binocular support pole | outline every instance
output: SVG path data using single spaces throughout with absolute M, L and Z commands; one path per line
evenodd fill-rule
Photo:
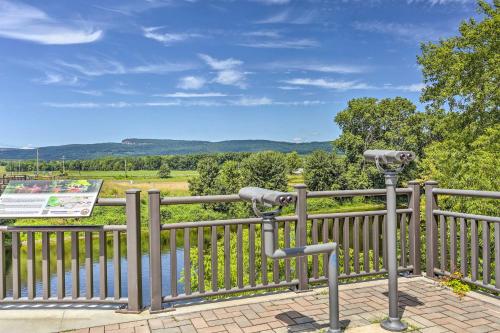
M 399 332 L 407 329 L 407 325 L 400 320 L 398 310 L 398 278 L 397 247 L 396 248 L 397 237 L 396 233 L 397 227 L 396 198 L 397 172 L 384 171 L 387 194 L 387 247 L 388 251 L 387 265 L 388 275 L 389 317 L 385 320 L 381 322 L 381 327 L 387 330 Z
M 329 253 L 328 276 L 329 298 L 329 328 L 326 333 L 341 333 L 339 318 L 338 266 L 337 251 L 337 243 L 328 243 L 291 248 L 276 249 L 276 245 L 274 240 L 276 216 L 280 210 L 277 211 L 265 212 L 260 213 L 262 218 L 264 235 L 264 250 L 266 255 L 273 259 L 281 259 L 293 257 L 299 257 L 316 254 Z

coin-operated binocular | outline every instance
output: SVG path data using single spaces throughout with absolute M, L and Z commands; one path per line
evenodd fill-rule
M 274 236 L 277 230 L 275 230 L 276 218 L 281 212 L 283 207 L 296 203 L 296 195 L 293 193 L 288 193 L 276 191 L 255 187 L 245 187 L 238 192 L 241 199 L 252 203 L 253 209 L 256 215 L 262 218 L 262 225 L 264 236 L 264 251 L 267 256 L 273 259 L 280 259 L 326 253 L 329 253 L 328 277 L 329 295 L 329 311 L 330 321 L 328 333 L 337 333 L 341 332 L 339 320 L 338 279 L 338 270 L 337 247 L 337 243 L 329 243 L 310 245 L 299 247 L 278 249 Z M 272 208 L 263 212 L 262 208 Z
M 387 209 L 387 239 L 383 241 L 387 243 L 388 255 L 387 262 L 389 298 L 389 317 L 380 324 L 385 329 L 391 331 L 403 331 L 407 329 L 407 325 L 400 320 L 398 310 L 398 284 L 397 249 L 396 245 L 397 239 L 396 231 L 397 233 L 396 191 L 396 187 L 399 174 L 405 166 L 415 159 L 415 153 L 408 151 L 384 150 L 367 150 L 363 154 L 367 162 L 374 162 L 379 170 L 383 173 L 385 177 Z

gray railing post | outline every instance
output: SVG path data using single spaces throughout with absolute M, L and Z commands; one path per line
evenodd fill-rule
M 297 194 L 296 209 L 297 220 L 296 231 L 296 247 L 301 247 L 307 245 L 307 188 L 305 184 L 298 184 L 294 186 Z M 300 257 L 296 259 L 296 265 L 297 277 L 299 282 L 298 289 L 299 291 L 308 290 L 308 264 L 307 257 Z
M 151 303 L 150 312 L 154 313 L 162 310 L 162 279 L 161 256 L 161 229 L 160 206 L 160 190 L 148 190 L 149 199 L 148 202 L 149 226 L 149 244 L 150 266 L 150 291 Z
M 142 309 L 142 279 L 141 256 L 141 225 L 140 190 L 136 189 L 131 189 L 126 191 L 126 210 L 127 232 L 127 266 L 128 294 L 128 303 L 127 312 L 140 312 Z
M 413 266 L 413 275 L 421 275 L 421 252 L 420 229 L 420 185 L 418 181 L 409 181 L 408 186 L 412 191 L 409 198 L 409 206 L 412 210 L 409 233 L 410 251 L 410 262 Z
M 437 222 L 434 215 L 433 211 L 437 208 L 437 199 L 435 194 L 433 194 L 433 189 L 439 184 L 435 181 L 426 181 L 425 184 L 425 191 L 426 203 L 425 207 L 426 215 L 425 213 L 426 219 L 426 273 L 427 277 L 434 277 L 434 271 L 435 265 L 437 261 Z

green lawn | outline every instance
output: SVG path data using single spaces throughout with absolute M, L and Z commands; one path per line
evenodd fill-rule
M 0 176 L 1 176 L 6 173 L 5 166 L 0 166 Z
M 109 180 L 135 180 L 154 181 L 161 182 L 159 181 L 172 182 L 185 182 L 191 177 L 195 176 L 198 172 L 191 170 L 172 170 L 170 178 L 163 179 L 158 177 L 157 171 L 153 170 L 135 170 L 131 171 L 128 171 L 126 176 L 124 171 L 69 171 L 67 178 L 91 178 Z

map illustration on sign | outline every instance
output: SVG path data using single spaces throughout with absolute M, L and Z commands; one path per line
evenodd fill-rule
M 0 218 L 60 217 L 87 217 L 91 215 L 93 208 L 102 185 L 102 180 L 55 180 L 47 181 L 30 180 L 26 181 L 10 181 L 0 198 Z

